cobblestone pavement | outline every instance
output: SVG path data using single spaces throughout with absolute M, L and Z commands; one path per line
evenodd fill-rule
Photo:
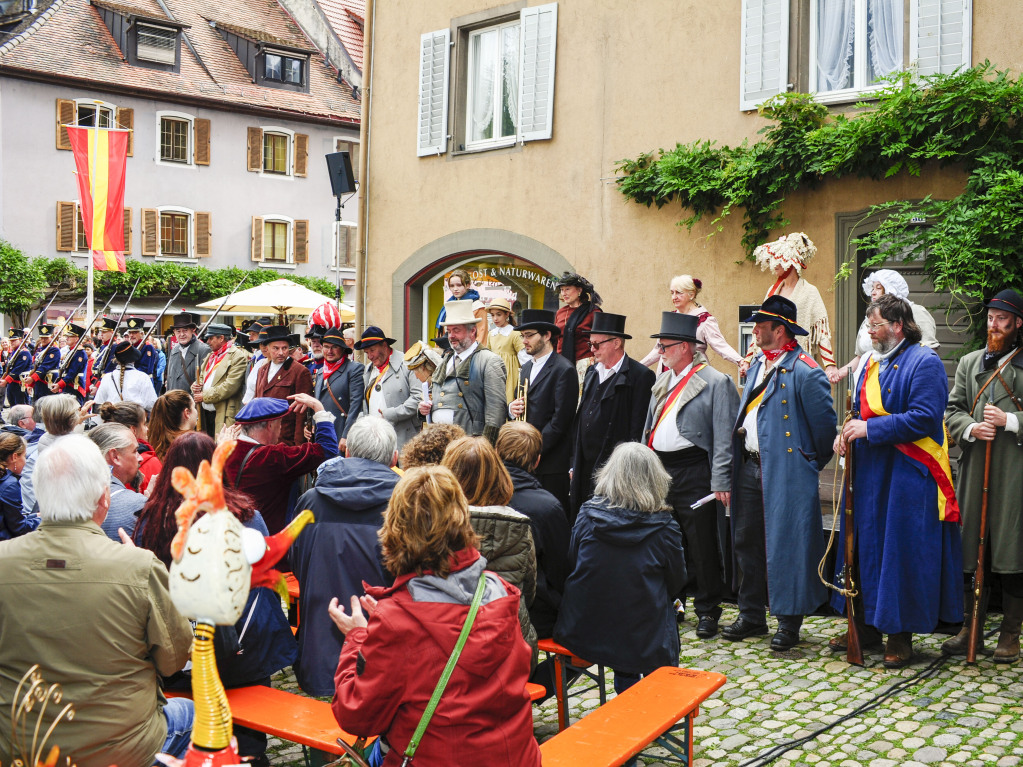
M 680 666 L 724 673 L 729 682 L 704 704 L 695 725 L 696 767 L 743 764 L 781 744 L 804 737 L 866 705 L 898 683 L 904 686 L 877 706 L 783 753 L 773 764 L 824 767 L 893 767 L 897 765 L 981 765 L 1007 767 L 1023 763 L 1023 664 L 995 664 L 983 656 L 975 666 L 966 666 L 963 659 L 947 659 L 914 681 L 910 681 L 941 657 L 942 635 L 915 637 L 916 662 L 905 669 L 891 671 L 882 667 L 880 654 L 865 653 L 866 668 L 853 667 L 828 651 L 827 641 L 845 630 L 844 620 L 812 616 L 805 621 L 798 647 L 778 654 L 769 649 L 770 635 L 733 643 L 721 638 L 698 640 L 692 619 L 680 626 L 682 645 Z M 556 734 L 556 705 L 552 699 L 534 708 L 534 732 L 541 742 Z M 301 748 L 271 738 L 270 757 L 272 764 L 302 766 Z M 573 721 L 599 705 L 594 691 L 569 698 Z M 653 749 L 641 755 L 640 764 L 659 767 L 664 753 Z M 298 692 L 290 671 L 274 678 L 274 685 Z M 726 606 L 720 623 L 724 627 L 738 616 L 734 607 Z M 996 629 L 1001 616 L 992 616 L 987 630 Z M 613 695 L 609 672 L 607 683 L 608 695 Z

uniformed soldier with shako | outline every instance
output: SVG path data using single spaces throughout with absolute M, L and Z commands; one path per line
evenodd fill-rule
M 145 336 L 145 320 L 140 317 L 129 317 L 126 321 L 126 338 L 140 353 L 139 361 L 135 363 L 135 369 L 149 376 L 153 382 L 154 390 L 159 390 L 160 384 L 156 377 L 157 354 L 154 346 L 148 342 L 142 345 L 142 341 Z
M 48 384 L 52 393 L 70 393 L 78 399 L 80 405 L 84 403 L 87 394 L 92 363 L 87 353 L 83 348 L 79 347 L 73 353 L 66 365 L 62 374 L 59 369 L 51 372 Z M 72 348 L 77 344 L 79 340 L 85 333 L 85 328 L 75 324 L 69 323 L 65 329 L 65 335 L 69 338 Z
M 32 354 L 29 348 L 29 339 L 25 338 L 24 333 L 21 329 L 11 328 L 8 333 L 8 337 L 13 341 L 18 340 L 19 344 L 16 350 L 11 350 L 14 356 L 6 375 L 0 382 L 6 386 L 6 394 L 8 405 L 29 404 L 28 390 L 21 385 L 21 374 L 28 372 L 32 366 Z
M 33 402 L 37 402 L 44 397 L 51 394 L 48 384 L 48 375 L 59 367 L 61 359 L 59 345 L 52 343 L 54 335 L 54 326 L 50 324 L 40 324 L 39 329 L 39 335 L 33 370 L 22 374 L 22 381 L 33 388 Z
M 101 341 L 93 355 L 96 383 L 103 374 L 110 372 L 118 365 L 112 350 L 107 355 L 107 348 L 112 345 L 116 347 L 117 339 L 117 321 L 109 317 L 105 317 L 99 321 L 98 326 Z M 106 353 L 106 361 L 101 372 L 98 370 L 100 361 Z

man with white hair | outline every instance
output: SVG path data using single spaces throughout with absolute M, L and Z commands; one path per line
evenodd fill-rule
M 398 457 L 396 432 L 391 424 L 379 416 L 364 416 L 354 423 L 349 432 L 344 458 L 331 459 L 321 466 L 316 485 L 299 499 L 298 508 L 312 510 L 316 521 L 305 529 L 290 550 L 290 561 L 300 586 L 300 612 L 302 616 L 302 629 L 299 635 L 299 656 L 294 668 L 299 686 L 309 695 L 326 696 L 334 693 L 334 674 L 344 637 L 335 629 L 327 608 L 333 596 L 347 606 L 352 595 L 363 595 L 363 583 L 376 586 L 389 585 L 392 579 L 381 564 L 377 535 L 392 492 L 400 477 L 393 469 Z
M 65 700 L 74 704 L 74 718 L 60 721 L 53 741 L 61 746 L 61 757 L 80 767 L 153 764 L 157 752 L 183 757 L 188 745 L 193 716 L 192 702 L 186 699 L 165 700 L 157 680 L 183 669 L 192 643 L 191 626 L 170 601 L 168 569 L 149 551 L 110 541 L 100 529 L 110 505 L 109 469 L 96 445 L 83 435 L 68 435 L 56 441 L 38 459 L 35 484 L 43 523 L 36 532 L 0 543 L 0 710 L 9 711 L 19 679 L 35 663 L 46 684 L 60 684 Z M 0 762 L 12 763 L 11 721 L 0 716 Z
M 3 431 L 9 431 L 23 437 L 29 446 L 34 446 L 46 431 L 37 424 L 33 405 L 26 404 L 17 404 L 10 408 L 7 415 L 8 426 L 3 428 Z
M 106 535 L 114 541 L 119 541 L 119 529 L 123 529 L 129 537 L 133 536 L 138 514 L 145 505 L 147 498 L 134 490 L 134 481 L 139 472 L 138 441 L 130 429 L 120 423 L 105 423 L 91 430 L 87 436 L 96 444 L 110 469 L 110 486 L 111 498 L 109 510 L 101 526 Z

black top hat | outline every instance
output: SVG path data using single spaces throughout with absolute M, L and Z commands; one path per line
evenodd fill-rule
M 985 308 L 1003 310 L 1009 312 L 1019 317 L 1023 318 L 1023 297 L 1016 291 L 1012 289 L 1004 289 L 997 294 L 985 304 Z
M 120 365 L 126 366 L 136 362 L 142 357 L 140 352 L 130 341 L 125 340 L 118 343 L 114 348 L 114 357 Z
M 172 328 L 197 328 L 199 317 L 193 313 L 183 311 L 174 316 Z
M 696 334 L 699 323 L 698 316 L 681 313 L 664 311 L 662 317 L 660 331 L 656 334 L 652 335 L 651 338 L 665 338 L 683 341 L 697 342 Z
M 259 343 L 281 341 L 287 341 L 290 346 L 297 346 L 300 340 L 298 333 L 289 333 L 290 329 L 288 326 L 276 325 L 272 325 L 265 328 L 261 334 L 259 339 Z M 266 338 L 262 337 L 265 333 Z
M 39 338 L 45 338 L 52 337 L 54 328 L 54 325 L 45 323 L 38 326 L 38 334 Z
M 626 316 L 602 312 L 598 312 L 593 315 L 593 321 L 592 328 L 588 333 L 595 334 L 599 334 L 617 337 L 631 340 L 632 336 L 625 333 L 625 326 Z
M 66 335 L 72 335 L 78 337 L 83 336 L 86 332 L 85 328 L 79 325 L 71 323 L 68 323 L 63 330 Z
M 793 335 L 803 336 L 809 333 L 797 324 L 797 307 L 790 299 L 775 295 L 767 297 L 760 308 L 746 321 L 755 323 L 769 321 L 779 322 L 785 325 Z
M 374 326 L 369 326 L 364 331 L 360 340 L 353 345 L 356 350 L 363 350 L 377 344 L 382 343 L 392 344 L 396 343 L 396 339 L 387 337 L 380 327 Z
M 126 319 L 126 329 L 129 331 L 136 331 L 143 332 L 145 329 L 145 320 L 140 317 L 130 317 Z
M 520 315 L 520 321 L 518 325 L 514 326 L 514 330 L 518 331 L 527 330 L 533 330 L 555 334 L 561 332 L 555 322 L 555 313 L 547 310 L 539 309 L 524 309 Z
M 322 339 L 327 329 L 326 327 L 313 323 L 303 337 L 307 339 Z

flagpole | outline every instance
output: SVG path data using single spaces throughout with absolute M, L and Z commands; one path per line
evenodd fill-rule
M 87 321 L 85 326 L 91 330 L 94 319 L 94 249 L 96 233 L 93 226 L 91 226 L 90 250 L 88 263 L 87 282 Z M 90 194 L 92 201 L 93 223 L 94 225 L 96 215 L 95 208 L 96 203 L 95 196 L 95 183 L 98 166 L 98 147 L 99 127 L 100 101 L 95 101 L 96 106 L 94 112 L 94 157 L 93 168 L 90 174 Z

